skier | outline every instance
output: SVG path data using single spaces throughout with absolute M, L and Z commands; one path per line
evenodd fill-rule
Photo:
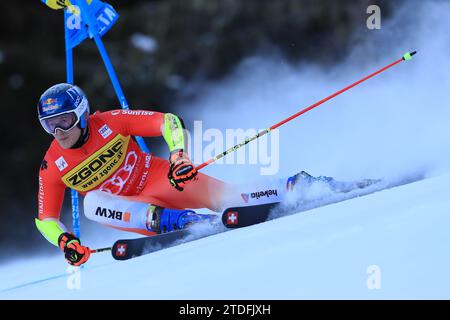
M 73 265 L 81 265 L 89 259 L 90 249 L 82 244 L 59 220 L 66 187 L 74 189 L 84 196 L 84 213 L 87 218 L 117 229 L 149 235 L 181 229 L 192 223 L 212 219 L 216 215 L 202 215 L 187 209 L 206 208 L 218 212 L 231 205 L 250 205 L 281 201 L 287 189 L 291 189 L 299 178 L 307 182 L 323 179 L 327 182 L 334 182 L 331 178 L 322 177 L 314 178 L 303 171 L 287 180 L 287 188 L 275 186 L 259 188 L 254 197 L 243 196 L 242 189 L 196 171 L 187 153 L 187 143 L 183 121 L 174 114 L 140 110 L 114 110 L 107 112 L 90 114 L 88 99 L 78 86 L 61 82 L 49 88 L 41 96 L 38 103 L 38 114 L 41 125 L 54 139 L 44 157 L 39 171 L 38 216 L 35 220 L 37 228 L 49 242 L 63 250 L 67 261 Z M 170 152 L 168 161 L 141 151 L 131 136 L 155 137 L 163 135 Z M 286 185 L 286 179 L 281 183 Z
M 109 195 L 126 196 L 129 200 L 136 199 L 152 204 L 145 217 L 134 216 L 130 210 L 119 215 L 117 210 L 109 210 L 99 209 L 100 215 L 92 214 L 99 222 L 125 230 L 150 235 L 182 227 L 187 223 L 201 219 L 196 213 L 183 208 L 206 208 L 216 211 L 220 209 L 220 196 L 223 192 L 225 183 L 196 171 L 186 152 L 186 138 L 183 131 L 184 127 L 182 120 L 174 114 L 137 110 L 118 110 L 90 115 L 88 100 L 82 90 L 74 85 L 63 83 L 53 86 L 44 92 L 38 103 L 39 120 L 46 132 L 53 135 L 54 139 L 44 158 L 40 168 L 38 201 L 39 215 L 36 224 L 40 232 L 53 244 L 59 246 L 64 252 L 70 264 L 79 265 L 87 261 L 89 257 L 89 248 L 81 245 L 80 240 L 67 231 L 59 219 L 66 186 L 72 188 L 84 195 L 93 190 L 100 190 L 97 196 L 91 197 L 91 201 L 100 208 L 105 196 Z M 169 161 L 142 152 L 135 141 L 131 139 L 132 135 L 149 137 L 162 135 L 167 143 L 170 151 Z M 195 184 L 191 188 L 185 187 L 194 180 Z M 164 211 L 160 208 L 173 208 Z

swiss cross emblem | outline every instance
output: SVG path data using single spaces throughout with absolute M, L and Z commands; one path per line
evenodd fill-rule
M 232 211 L 227 213 L 227 224 L 230 225 L 234 225 L 238 224 L 238 212 Z
M 126 251 L 127 245 L 125 244 L 119 244 L 117 245 L 116 254 L 118 256 L 122 256 L 122 257 L 126 255 Z

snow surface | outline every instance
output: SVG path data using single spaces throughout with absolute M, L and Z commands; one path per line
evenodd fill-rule
M 401 64 L 285 125 L 279 132 L 279 151 L 272 154 L 277 177 L 287 177 L 303 169 L 313 175 L 327 175 L 345 181 L 378 177 L 390 178 L 417 171 L 434 174 L 433 178 L 293 215 L 244 229 L 227 232 L 125 262 L 114 261 L 107 253 L 95 254 L 80 274 L 80 289 L 68 290 L 68 284 L 77 284 L 77 278 L 67 272 L 67 264 L 55 248 L 55 256 L 16 260 L 0 266 L 0 299 L 110 299 L 348 299 L 433 299 L 450 298 L 450 254 L 448 249 L 450 234 L 450 147 L 448 95 L 450 83 L 448 58 L 450 23 L 441 13 L 450 11 L 450 3 L 442 1 L 407 1 L 390 20 L 384 18 L 382 29 L 368 33 L 365 24 L 356 33 L 367 41 L 357 42 L 346 60 L 327 68 L 306 62 L 295 65 L 288 64 L 282 56 L 258 56 L 247 59 L 226 79 L 216 82 L 191 82 L 182 86 L 187 99 L 181 97 L 177 112 L 192 130 L 193 121 L 201 120 L 205 136 L 208 128 L 220 133 L 229 128 L 256 129 L 266 128 L 400 57 L 408 50 L 419 50 L 413 61 Z M 204 173 L 234 183 L 247 182 L 261 175 L 261 159 L 257 165 L 217 164 L 206 167 Z M 82 221 L 83 243 L 100 247 L 110 245 L 115 238 L 135 236 Z M 211 141 L 203 137 L 198 152 L 193 154 L 196 164 L 223 151 L 222 147 L 206 155 L 202 154 Z M 369 289 L 367 283 L 376 278 L 371 270 L 379 270 L 380 289 Z M 154 48 L 150 38 L 136 38 L 144 50 Z M 266 136 L 258 140 L 258 146 L 264 145 Z M 191 92 L 195 92 L 197 99 L 189 99 Z M 62 216 L 70 220 L 70 213 Z M 166 149 L 160 156 L 167 157 Z
M 127 261 L 114 261 L 107 253 L 95 254 L 79 275 L 79 289 L 68 289 L 74 275 L 66 272 L 66 266 L 61 256 L 46 259 L 17 262 L 0 267 L 0 299 L 229 299 L 450 299 L 450 253 L 448 249 L 450 235 L 450 173 L 417 182 L 270 221 L 262 224 L 223 233 Z M 369 289 L 367 284 L 371 279 L 372 265 L 379 270 L 379 289 Z

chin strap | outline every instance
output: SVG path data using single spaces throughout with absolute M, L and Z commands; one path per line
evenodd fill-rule
M 59 246 L 58 241 L 60 235 L 67 231 L 64 225 L 57 219 L 47 219 L 43 220 L 35 219 L 35 223 L 37 228 L 40 232 L 49 242 L 58 247 Z
M 86 130 L 82 129 L 82 133 L 77 141 L 70 149 L 74 149 L 79 148 L 88 140 L 89 136 L 89 127 L 86 127 Z

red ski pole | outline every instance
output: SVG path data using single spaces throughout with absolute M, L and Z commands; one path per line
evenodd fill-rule
M 344 88 L 321 100 L 310 106 L 287 118 L 274 125 L 267 129 L 265 129 L 258 133 L 256 135 L 246 139 L 242 142 L 227 150 L 203 163 L 196 167 L 197 171 L 231 153 L 250 142 L 264 135 L 286 123 L 315 108 L 320 105 L 324 103 L 356 86 L 396 65 L 403 61 L 407 61 L 411 60 L 413 55 L 417 54 L 417 50 L 412 52 L 406 53 L 403 57 L 382 68 L 375 72 Z
M 107 251 L 111 251 L 112 249 L 112 247 L 108 247 L 104 248 L 92 249 L 90 251 L 91 255 L 93 253 L 97 253 Z

